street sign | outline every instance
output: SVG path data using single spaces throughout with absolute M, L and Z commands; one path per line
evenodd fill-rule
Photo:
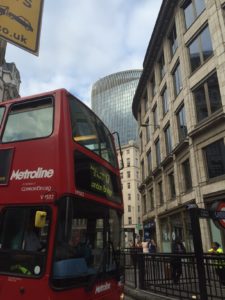
M 216 226 L 220 228 L 221 229 L 225 229 L 225 201 L 218 201 L 220 202 L 215 202 L 212 206 L 212 218 Z
M 199 215 L 199 217 L 202 218 L 210 218 L 210 214 L 209 210 L 200 208 L 198 209 Z
M 32 53 L 33 54 L 38 55 L 40 35 L 41 21 L 42 16 L 43 4 L 44 0 L 0 0 L 0 37 L 14 44 L 19 47 Z

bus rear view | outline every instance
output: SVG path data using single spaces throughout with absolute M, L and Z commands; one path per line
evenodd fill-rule
M 96 115 L 81 102 L 62 88 L 55 91 L 29 97 L 7 101 L 0 105 L 0 218 L 0 298 L 6 300 L 29 299 L 45 299 L 58 300 L 87 299 L 116 300 L 123 299 L 123 269 L 120 263 L 119 251 L 121 246 L 121 227 L 123 208 L 121 186 L 114 140 L 110 132 Z

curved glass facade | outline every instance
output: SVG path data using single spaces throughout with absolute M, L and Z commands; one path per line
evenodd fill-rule
M 137 141 L 138 126 L 137 122 L 133 116 L 132 111 L 132 103 L 136 88 L 143 70 L 129 70 L 112 74 L 103 78 L 99 80 L 94 84 L 92 88 L 91 101 L 92 109 L 100 118 L 104 122 L 111 132 L 115 131 L 119 132 L 121 145 L 125 145 L 131 140 Z

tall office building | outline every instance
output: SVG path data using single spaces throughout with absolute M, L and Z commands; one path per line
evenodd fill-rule
M 133 113 L 139 124 L 139 130 L 141 158 L 142 182 L 140 188 L 142 196 L 143 218 L 145 231 L 157 236 L 157 244 L 160 250 L 166 252 L 171 251 L 171 242 L 178 236 L 184 240 L 188 252 L 193 250 L 193 236 L 196 230 L 192 230 L 190 216 L 186 206 L 190 204 L 195 208 L 202 208 L 198 212 L 206 213 L 199 219 L 204 252 L 210 247 L 210 243 L 215 240 L 225 247 L 224 231 L 225 221 L 212 219 L 207 213 L 210 209 L 215 213 L 224 210 L 225 204 L 225 78 L 224 74 L 225 66 L 225 16 L 224 12 L 225 0 L 191 0 L 187 1 L 179 0 L 163 0 L 162 4 L 144 60 L 144 69 L 133 102 Z
M 112 74 L 103 78 L 99 80 L 94 84 L 92 88 L 91 103 L 93 110 L 108 127 L 111 131 L 115 131 L 119 132 L 121 145 L 125 145 L 131 140 L 137 140 L 137 123 L 134 117 L 133 117 L 131 108 L 134 94 L 139 80 L 142 72 L 141 70 L 129 70 Z
M 137 123 L 132 114 L 132 103 L 135 91 L 142 72 L 141 70 L 131 70 L 113 74 L 105 77 L 99 80 L 93 85 L 91 101 L 93 110 L 104 122 L 110 130 L 112 132 L 116 131 L 119 133 L 123 156 L 124 168 L 120 173 L 123 187 L 124 213 L 124 220 L 125 240 L 127 246 L 130 240 L 133 242 L 136 236 L 141 234 L 142 230 L 142 216 L 140 196 L 138 188 L 140 184 L 139 159 L 139 147 L 135 142 L 137 139 Z M 118 157 L 120 161 L 120 154 L 118 150 Z

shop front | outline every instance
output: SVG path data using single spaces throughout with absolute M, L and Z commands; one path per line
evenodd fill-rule
M 194 248 L 193 247 L 193 242 L 191 224 L 190 220 L 189 213 L 186 209 L 184 209 L 178 212 L 172 212 L 169 214 L 159 217 L 159 221 L 161 236 L 161 241 L 162 245 L 161 246 L 162 252 L 166 253 L 167 252 L 171 252 L 171 246 L 173 241 L 178 237 L 182 240 L 185 247 L 188 252 L 192 252 Z

